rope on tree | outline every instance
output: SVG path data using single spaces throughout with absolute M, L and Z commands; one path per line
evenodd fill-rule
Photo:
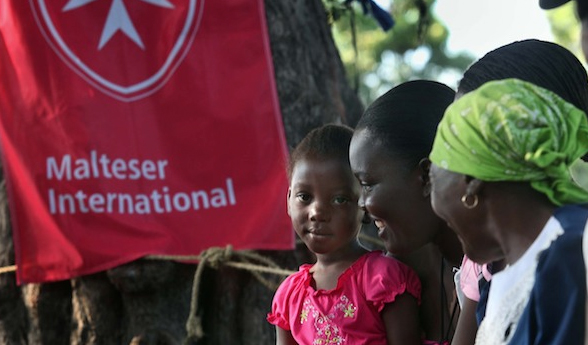
M 231 244 L 226 247 L 213 247 L 205 250 L 199 255 L 151 255 L 146 257 L 147 259 L 160 260 L 189 261 L 199 261 L 195 274 L 193 282 L 189 316 L 186 324 L 187 336 L 185 343 L 190 344 L 200 339 L 204 336 L 201 317 L 197 315 L 198 311 L 198 299 L 201 279 L 204 268 L 208 266 L 215 269 L 226 266 L 249 271 L 262 284 L 272 290 L 276 290 L 277 286 L 269 280 L 262 276 L 263 273 L 287 276 L 295 273 L 295 271 L 283 269 L 272 260 L 253 251 L 233 251 Z M 16 264 L 10 266 L 0 267 L 0 274 L 15 272 L 17 268 Z M 255 261 L 264 265 L 254 264 Z
M 201 317 L 197 315 L 198 307 L 198 299 L 201 277 L 205 266 L 209 265 L 214 268 L 218 268 L 220 264 L 230 260 L 233 253 L 231 245 L 225 248 L 210 248 L 202 252 L 200 262 L 197 267 L 193 282 L 193 283 L 189 316 L 186 325 L 187 334 L 186 341 L 187 344 L 194 342 L 202 338 L 204 334 L 202 327 L 202 321 Z
M 283 269 L 269 259 L 258 254 L 256 254 L 258 256 L 257 261 L 266 262 L 268 266 L 254 264 L 242 262 L 230 261 L 222 263 L 226 266 L 246 270 L 252 273 L 265 273 L 286 276 L 296 272 L 295 271 Z M 150 255 L 145 257 L 146 259 L 161 260 L 186 261 L 201 261 L 202 257 L 202 253 L 201 255 Z M 254 252 L 236 251 L 240 256 L 243 261 L 245 256 L 256 253 Z
M 189 316 L 186 325 L 187 336 L 185 343 L 188 344 L 194 343 L 204 336 L 202 325 L 202 319 L 198 314 L 198 300 L 201 278 L 205 267 L 209 266 L 216 269 L 223 265 L 247 270 L 251 272 L 262 284 L 271 289 L 276 289 L 275 285 L 260 274 L 263 273 L 271 273 L 283 275 L 289 275 L 296 272 L 282 269 L 270 259 L 251 251 L 234 251 L 230 245 L 224 248 L 215 247 L 207 249 L 200 254 L 199 259 L 200 261 L 196 270 L 193 282 Z M 268 265 L 264 266 L 252 264 L 253 260 Z M 236 258 L 244 262 L 234 262 L 232 258 Z M 162 257 L 156 256 L 151 256 L 152 259 L 159 259 Z
M 10 266 L 0 267 L 0 275 L 7 273 L 11 273 L 16 271 L 17 267 L 16 265 L 12 265 Z

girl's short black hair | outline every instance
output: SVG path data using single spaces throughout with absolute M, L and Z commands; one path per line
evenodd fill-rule
M 353 132 L 352 128 L 342 125 L 328 124 L 314 129 L 306 135 L 303 139 L 294 149 L 290 155 L 290 159 L 287 168 L 288 178 L 291 179 L 292 173 L 297 162 L 306 159 L 336 159 L 349 165 L 349 148 Z

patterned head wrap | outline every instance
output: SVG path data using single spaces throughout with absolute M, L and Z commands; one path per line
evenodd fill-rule
M 588 192 L 577 185 L 570 175 L 570 166 L 574 163 L 578 164 L 579 158 L 588 151 L 588 122 L 586 114 L 550 91 L 517 79 L 506 79 L 487 83 L 478 89 L 465 95 L 448 107 L 439 125 L 430 158 L 432 162 L 442 168 L 455 172 L 472 176 L 483 181 L 528 181 L 535 190 L 544 194 L 556 205 L 588 202 Z

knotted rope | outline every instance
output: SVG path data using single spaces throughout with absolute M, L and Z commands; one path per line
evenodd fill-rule
M 189 261 L 199 260 L 199 262 L 194 277 L 191 296 L 190 310 L 186 326 L 187 336 L 184 344 L 193 344 L 204 336 L 202 324 L 202 318 L 198 316 L 199 292 L 204 268 L 208 266 L 212 268 L 217 269 L 223 266 L 227 266 L 246 270 L 251 272 L 255 278 L 265 286 L 273 290 L 277 288 L 275 284 L 262 276 L 262 273 L 271 273 L 286 276 L 296 272 L 294 271 L 286 270 L 279 267 L 275 262 L 270 259 L 252 251 L 233 251 L 231 244 L 226 247 L 214 247 L 206 249 L 199 256 L 178 256 L 156 255 L 148 256 L 149 259 Z M 265 266 L 254 264 L 255 261 L 265 264 Z M 241 260 L 236 262 L 234 259 Z
M 206 265 L 208 265 L 216 270 L 223 263 L 229 261 L 233 254 L 232 247 L 230 245 L 225 248 L 210 248 L 202 252 L 200 256 L 200 262 L 197 267 L 194 278 L 192 290 L 190 310 L 188 319 L 186 324 L 187 336 L 185 343 L 189 344 L 202 338 L 204 334 L 202 327 L 202 321 L 201 317 L 197 315 L 198 309 L 198 299 L 200 286 L 200 282 L 202 274 Z

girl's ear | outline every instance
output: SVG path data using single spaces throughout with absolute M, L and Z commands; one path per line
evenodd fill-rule
M 287 199 L 286 201 L 287 205 L 287 213 L 290 217 L 291 216 L 290 207 L 289 198 L 290 200 L 291 192 L 291 188 L 288 188 Z

